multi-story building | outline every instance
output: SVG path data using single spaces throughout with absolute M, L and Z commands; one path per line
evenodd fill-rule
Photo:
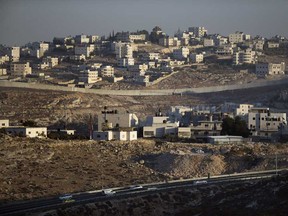
M 137 116 L 133 113 L 118 113 L 118 111 L 116 110 L 114 111 L 103 111 L 102 114 L 98 116 L 98 131 L 104 131 L 116 129 L 126 130 L 130 130 L 131 131 L 138 126 L 138 120 Z
M 255 72 L 258 77 L 264 77 L 268 75 L 276 75 L 285 74 L 285 68 L 286 70 L 285 62 L 281 62 L 280 64 L 270 63 L 260 63 L 256 64 L 256 70 Z
M 256 52 L 251 49 L 247 49 L 245 50 L 237 51 L 233 53 L 233 63 L 234 65 L 249 64 L 255 64 L 257 60 Z
M 19 62 L 20 58 L 20 47 L 11 47 L 10 54 L 12 63 L 13 62 Z
M 89 36 L 89 39 L 90 43 L 94 43 L 100 40 L 100 36 L 96 35 L 93 35 Z
M 8 62 L 9 62 L 10 58 L 8 55 L 3 55 L 5 56 L 0 56 L 0 65 L 5 63 Z
M 30 52 L 31 56 L 33 56 L 37 58 L 42 58 L 49 49 L 49 43 L 43 42 L 37 43 L 39 42 L 36 42 L 32 44 L 32 48 Z
M 146 122 L 146 126 L 143 127 L 143 137 L 153 137 L 160 138 L 166 136 L 164 135 L 177 136 L 178 126 L 179 128 L 179 122 L 170 122 L 168 116 L 162 116 L 160 112 L 159 112 L 155 115 L 157 116 L 151 116 L 147 117 Z
M 43 59 L 43 63 L 45 63 L 49 66 L 48 67 L 52 68 L 58 65 L 59 61 L 57 57 L 55 57 L 47 56 L 47 57 Z
M 98 81 L 99 81 L 98 75 L 98 71 L 84 70 L 85 71 L 81 71 L 79 75 L 79 82 L 84 82 L 86 84 L 92 84 L 97 82 Z
M 257 108 L 253 107 L 255 108 L 251 108 L 248 114 L 248 127 L 250 130 L 252 135 L 257 136 L 272 136 L 270 135 L 279 131 L 279 130 L 283 125 L 287 125 L 286 113 L 276 113 L 270 112 L 269 108 Z
M 159 45 L 166 47 L 177 47 L 181 45 L 181 41 L 176 37 L 163 36 L 163 37 L 159 39 Z
M 211 47 L 215 46 L 214 40 L 212 39 L 205 38 L 203 42 L 205 48 L 206 47 Z
M 244 33 L 242 32 L 236 31 L 235 33 L 231 34 L 229 34 L 229 42 L 232 43 L 240 43 L 244 41 L 245 37 Z
M 182 47 L 178 49 L 174 49 L 173 52 L 173 57 L 178 60 L 183 60 L 188 58 L 190 50 L 189 52 L 189 49 L 186 47 Z
M 134 58 L 121 58 L 117 60 L 117 65 L 120 67 L 128 67 L 132 65 L 134 65 L 135 61 L 134 62 Z
M 199 63 L 203 62 L 204 58 L 204 55 L 202 54 L 191 53 L 190 56 L 191 62 L 194 63 Z
M 222 128 L 222 121 L 214 120 L 212 115 L 211 114 L 209 120 L 201 120 L 199 121 L 195 124 L 190 125 L 191 135 L 196 137 L 207 136 L 216 136 L 220 135 Z
M 7 75 L 7 69 L 5 68 L 0 68 L 0 76 L 3 76 Z
M 280 44 L 277 42 L 270 41 L 267 43 L 267 47 L 271 49 L 279 48 Z
M 10 69 L 11 71 L 11 75 L 18 76 L 26 77 L 25 76 L 32 73 L 32 68 L 30 67 L 30 63 L 28 62 L 26 63 L 14 63 L 12 64 Z
M 94 46 L 92 46 L 84 44 L 79 44 L 81 45 L 76 45 L 74 51 L 75 55 L 85 55 L 86 58 L 89 58 L 92 51 L 93 53 L 94 49 Z
M 265 42 L 264 40 L 259 40 L 255 41 L 254 45 L 254 49 L 257 50 L 263 50 Z
M 120 43 L 119 45 L 115 47 L 116 51 L 116 57 L 117 59 L 126 58 L 133 58 L 133 48 L 130 44 L 124 43 Z
M 239 108 L 236 109 L 236 116 L 244 116 L 248 115 L 248 114 L 250 110 L 250 109 L 254 107 L 254 105 L 250 104 L 241 104 L 240 103 Z
M 160 56 L 160 53 L 154 53 L 148 52 L 150 53 L 145 53 L 143 56 L 144 60 L 148 61 L 159 60 Z
M 101 77 L 113 77 L 114 75 L 114 67 L 110 66 L 105 66 L 101 67 L 100 73 Z
M 90 42 L 90 38 L 86 35 L 85 35 L 81 34 L 83 35 L 76 35 L 75 38 L 75 42 L 79 44 L 81 44 L 86 43 L 86 44 Z
M 191 32 L 193 32 L 193 34 L 195 37 L 199 37 L 200 38 L 205 36 L 209 33 L 208 32 L 205 28 L 206 27 L 189 27 L 188 31 Z

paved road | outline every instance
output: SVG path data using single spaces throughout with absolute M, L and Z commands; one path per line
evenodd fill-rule
M 206 93 L 226 91 L 231 90 L 248 89 L 252 88 L 279 85 L 288 83 L 288 77 L 286 76 L 281 79 L 277 80 L 260 80 L 249 83 L 233 85 L 219 86 L 208 87 L 198 88 L 193 88 L 171 89 L 143 90 L 117 90 L 95 89 L 88 89 L 72 87 L 68 87 L 35 83 L 29 83 L 13 82 L 0 80 L 0 87 L 26 88 L 30 89 L 47 90 L 78 92 L 95 94 L 106 95 L 111 95 L 134 96 L 141 96 L 162 95 L 166 95 L 181 94 L 179 95 L 187 94 L 191 94 Z
M 195 187 L 202 187 L 213 184 L 224 184 L 233 182 L 250 181 L 256 180 L 264 178 L 270 178 L 284 171 L 285 170 L 280 170 L 276 172 L 274 169 L 269 171 L 241 173 L 229 175 L 213 176 L 210 178 L 199 178 L 183 180 L 172 181 L 141 185 L 141 186 L 137 188 L 125 187 L 120 188 L 116 188 L 110 189 L 116 192 L 112 195 L 107 195 L 103 194 L 101 190 L 84 192 L 72 194 L 73 198 L 72 202 L 65 203 L 57 197 L 52 197 L 32 200 L 24 201 L 13 202 L 4 204 L 0 204 L 0 215 L 22 215 L 28 212 L 37 212 L 71 206 L 95 202 L 99 202 L 116 199 L 133 197 L 134 196 L 153 194 L 165 191 Z

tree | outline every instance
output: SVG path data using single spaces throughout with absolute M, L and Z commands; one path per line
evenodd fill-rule
M 248 129 L 245 121 L 243 120 L 238 116 L 234 119 L 229 117 L 225 117 L 227 118 L 223 119 L 222 126 L 221 135 L 233 135 L 247 137 L 251 134 L 250 133 L 249 129 Z

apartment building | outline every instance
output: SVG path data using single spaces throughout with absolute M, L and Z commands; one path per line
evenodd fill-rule
M 146 126 L 143 127 L 143 137 L 147 138 L 149 137 L 153 137 L 160 138 L 166 136 L 164 135 L 177 136 L 179 124 L 179 122 L 170 122 L 168 116 L 162 116 L 161 114 L 157 113 L 156 116 L 151 116 L 147 117 L 146 122 Z
M 132 48 L 131 44 L 123 43 L 119 43 L 115 48 L 116 53 L 116 57 L 117 59 L 126 58 L 133 58 L 133 46 Z
M 211 47 L 215 46 L 214 40 L 213 39 L 209 39 L 205 38 L 203 42 L 204 47 Z
M 190 56 L 191 62 L 194 63 L 202 63 L 204 59 L 204 55 L 202 54 L 191 53 Z
M 255 72 L 258 77 L 264 77 L 270 75 L 278 75 L 285 74 L 285 71 L 286 67 L 285 62 L 281 62 L 280 64 L 270 63 L 260 63 L 256 64 L 256 70 Z
M 130 65 L 128 68 L 129 71 L 132 72 L 141 72 L 145 74 L 145 73 L 148 69 L 148 65 L 146 64 L 139 64 L 137 65 Z
M 146 61 L 150 61 L 159 60 L 160 56 L 160 53 L 154 53 L 148 52 L 150 53 L 146 53 L 143 55 L 143 59 Z
M 121 58 L 117 60 L 117 65 L 120 67 L 128 67 L 135 64 L 134 58 Z
M 57 57 L 55 57 L 47 56 L 47 57 L 43 59 L 43 63 L 45 63 L 49 66 L 48 67 L 52 68 L 58 65 L 59 61 Z
M 267 43 L 267 47 L 270 49 L 272 49 L 279 48 L 280 44 L 277 42 L 270 41 Z
M 206 36 L 208 34 L 208 30 L 205 29 L 205 27 L 189 27 L 188 30 L 189 32 L 193 32 L 193 34 L 195 37 L 199 37 L 200 38 Z
M 81 44 L 80 45 L 76 45 L 74 49 L 74 54 L 77 55 L 85 55 L 86 58 L 89 58 L 91 53 L 92 52 L 93 52 L 95 47 L 91 45 Z
M 254 42 L 254 49 L 257 50 L 263 50 L 264 48 L 265 41 L 263 40 L 258 40 Z
M 89 41 L 90 43 L 94 43 L 100 40 L 100 36 L 96 35 L 93 35 L 89 36 Z
M 116 110 L 114 111 L 103 111 L 101 115 L 98 116 L 98 131 L 104 131 L 116 129 L 121 128 L 122 130 L 126 129 L 131 131 L 132 129 L 137 127 L 138 125 L 138 118 L 135 114 L 131 113 L 118 113 L 118 111 Z
M 11 61 L 14 62 L 19 62 L 20 58 L 20 47 L 11 47 L 10 49 L 10 53 Z
M 212 119 L 212 115 L 210 115 L 210 119 L 208 120 L 202 120 L 197 122 L 197 124 L 193 124 L 190 126 L 191 134 L 191 135 L 196 137 L 207 136 L 219 136 L 221 132 L 222 128 L 222 121 L 214 120 Z
M 283 125 L 287 125 L 286 113 L 276 113 L 270 112 L 269 108 L 257 108 L 253 107 L 255 108 L 251 108 L 248 114 L 248 127 L 250 130 L 252 135 L 257 136 L 272 136 L 270 135 L 279 131 L 279 130 Z
M 178 60 L 184 60 L 188 58 L 190 52 L 188 48 L 186 47 L 182 47 L 178 49 L 174 49 L 173 52 L 173 57 Z
M 79 75 L 79 82 L 82 82 L 86 84 L 91 84 L 95 83 L 99 81 L 98 75 L 98 71 L 84 70 L 85 71 L 81 71 Z
M 5 56 L 0 56 L 0 65 L 5 63 L 8 62 L 9 62 L 10 58 L 8 55 L 3 55 Z
M 256 52 L 251 49 L 245 49 L 247 50 L 242 50 L 234 52 L 233 55 L 233 63 L 234 65 L 249 64 L 255 64 L 257 60 Z
M 90 42 L 90 38 L 86 35 L 82 34 L 83 35 L 76 35 L 75 38 L 75 42 L 79 44 L 84 44 L 84 43 L 88 44 Z
M 7 69 L 5 68 L 0 68 L 0 76 L 3 76 L 7 75 Z
M 30 67 L 30 63 L 28 62 L 26 63 L 13 63 L 10 68 L 11 72 L 11 75 L 18 76 L 27 77 L 25 76 L 32 73 L 32 68 Z
M 114 67 L 110 66 L 104 66 L 102 67 L 101 68 L 100 73 L 101 77 L 114 77 Z
M 248 114 L 250 110 L 250 109 L 254 107 L 254 105 L 250 104 L 241 104 L 240 103 L 239 108 L 236 109 L 236 116 L 243 116 L 248 115 Z
M 242 32 L 236 31 L 235 33 L 231 34 L 229 34 L 229 42 L 232 43 L 240 43 L 244 41 L 245 37 L 244 33 Z
M 181 45 L 181 41 L 176 37 L 163 36 L 163 37 L 159 39 L 159 45 L 166 47 L 177 47 Z

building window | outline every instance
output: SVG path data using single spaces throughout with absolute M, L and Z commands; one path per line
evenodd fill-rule
M 253 117 L 253 120 L 255 120 L 255 117 Z
M 31 131 L 29 131 L 28 134 L 31 134 Z

